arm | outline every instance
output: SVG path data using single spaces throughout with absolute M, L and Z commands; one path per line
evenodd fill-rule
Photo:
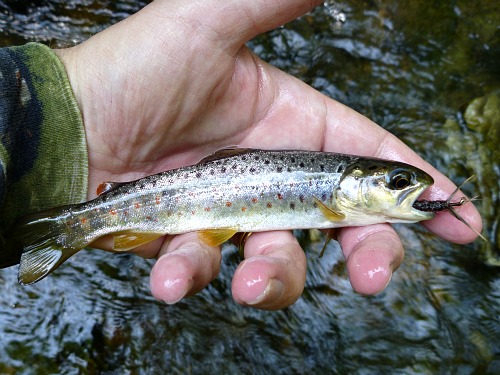
M 47 46 L 31 43 L 24 46 L 0 49 L 0 129 L 0 158 L 1 164 L 0 199 L 2 206 L 0 213 L 0 225 L 2 246 L 0 252 L 0 267 L 6 267 L 18 263 L 21 254 L 4 241 L 5 235 L 15 220 L 24 214 L 59 205 L 78 202 L 86 198 L 88 168 L 85 135 L 80 113 L 64 69 L 56 55 Z

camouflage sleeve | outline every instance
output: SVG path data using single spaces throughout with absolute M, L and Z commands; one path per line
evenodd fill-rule
M 0 269 L 19 262 L 20 253 L 7 239 L 9 229 L 16 220 L 24 214 L 56 206 L 82 201 L 86 198 L 88 166 L 85 134 L 81 115 L 64 68 L 57 56 L 47 47 L 41 44 L 30 43 L 23 46 L 0 49 L 0 245 Z

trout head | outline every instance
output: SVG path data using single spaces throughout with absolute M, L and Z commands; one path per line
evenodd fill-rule
M 426 188 L 434 183 L 432 177 L 420 169 L 404 163 L 374 159 L 361 159 L 349 166 L 342 175 L 336 195 L 336 201 L 337 209 L 346 215 L 349 220 L 362 225 L 384 222 L 414 222 L 431 219 L 434 215 L 428 212 L 421 211 L 414 208 L 413 204 Z

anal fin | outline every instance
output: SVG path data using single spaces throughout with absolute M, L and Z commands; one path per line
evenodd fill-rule
M 150 242 L 160 237 L 165 235 L 165 233 L 141 232 L 131 231 L 124 231 L 113 234 L 114 238 L 113 250 L 118 251 L 126 251 L 130 250 L 139 246 Z
M 237 229 L 233 228 L 220 228 L 218 229 L 210 229 L 202 230 L 198 231 L 198 235 L 199 239 L 203 241 L 206 244 L 210 246 L 218 246 L 228 240 L 236 233 L 237 233 Z

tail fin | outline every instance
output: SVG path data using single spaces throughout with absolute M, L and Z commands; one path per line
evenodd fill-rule
M 27 217 L 23 221 L 18 224 L 14 230 L 14 238 L 22 247 L 22 253 L 20 261 L 18 280 L 21 285 L 25 285 L 32 284 L 42 279 L 53 271 L 66 260 L 85 246 L 79 246 L 75 247 L 62 241 L 65 233 L 60 217 L 68 207 L 64 206 L 37 213 Z

